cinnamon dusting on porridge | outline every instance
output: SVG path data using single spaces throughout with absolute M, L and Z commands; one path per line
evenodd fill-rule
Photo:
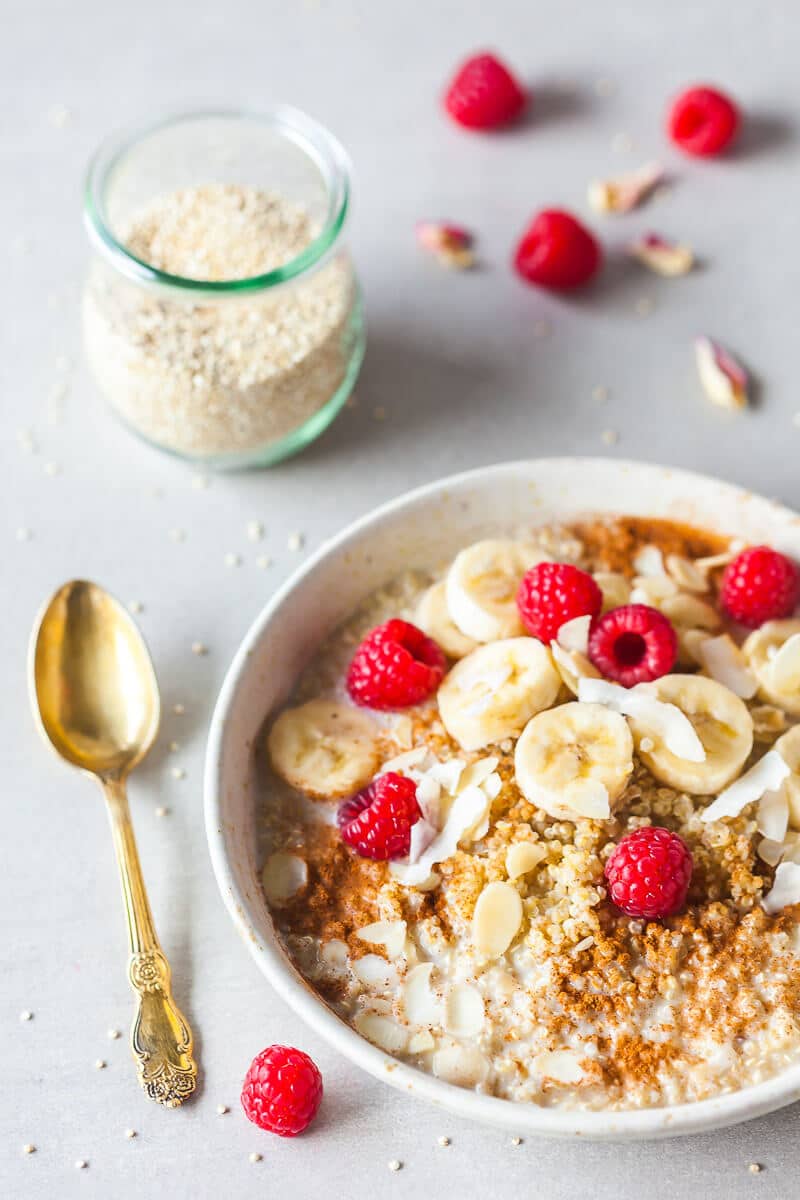
M 772 619 L 748 634 L 727 616 L 720 574 L 739 549 L 716 535 L 664 521 L 623 517 L 527 531 L 470 547 L 435 572 L 409 571 L 372 597 L 322 648 L 299 682 L 288 710 L 268 725 L 262 841 L 265 889 L 280 935 L 297 968 L 340 1016 L 382 1049 L 452 1083 L 512 1100 L 570 1108 L 621 1110 L 698 1100 L 747 1086 L 780 1071 L 800 1054 L 800 735 L 793 723 L 800 714 L 800 620 Z M 563 621 L 552 639 L 537 640 L 515 598 L 520 580 L 543 563 L 570 564 L 578 592 L 593 575 L 597 589 L 596 612 Z M 431 690 L 414 703 L 383 705 L 372 671 L 385 649 L 373 632 L 396 620 L 413 623 L 417 672 L 391 686 Z M 647 609 L 641 679 L 628 637 L 615 667 L 597 638 L 627 617 L 628 607 Z M 614 866 L 653 826 L 662 831 L 638 892 Z M 666 670 L 649 670 L 671 648 Z M 392 638 L 413 636 L 392 626 Z

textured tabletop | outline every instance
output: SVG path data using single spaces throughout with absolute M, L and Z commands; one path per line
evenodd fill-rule
M 202 823 L 201 768 L 210 712 L 227 664 L 256 612 L 307 551 L 378 502 L 448 472 L 512 457 L 578 453 L 644 458 L 709 471 L 800 507 L 797 326 L 797 7 L 743 0 L 577 2 L 300 0 L 80 2 L 5 0 L 0 55 L 0 253 L 4 282 L 0 342 L 3 618 L 0 627 L 4 823 L 0 849 L 0 1040 L 2 1047 L 0 1195 L 11 1198 L 323 1196 L 528 1196 L 562 1198 L 785 1197 L 796 1193 L 800 1159 L 797 1107 L 726 1132 L 673 1142 L 618 1146 L 522 1142 L 424 1107 L 361 1074 L 308 1031 L 273 993 L 235 934 L 212 879 Z M 370 343 L 357 400 L 308 453 L 270 472 L 206 478 L 130 438 L 106 413 L 82 364 L 78 301 L 87 254 L 79 209 L 85 159 L 106 131 L 134 119 L 203 103 L 262 105 L 284 99 L 329 124 L 347 146 L 354 163 L 353 247 L 366 292 Z M 44 752 L 30 720 L 25 685 L 26 640 L 38 605 L 63 579 L 95 577 L 140 611 L 163 690 L 165 722 L 158 746 L 132 783 L 132 806 L 151 898 L 181 1001 L 198 1034 L 203 1089 L 186 1109 L 167 1113 L 148 1103 L 136 1086 L 126 1042 L 131 1010 L 122 912 L 106 819 L 94 787 Z M 669 191 L 630 218 L 593 219 L 609 246 L 610 267 L 595 289 L 568 303 L 524 287 L 507 267 L 513 241 L 535 209 L 557 203 L 585 213 L 588 179 L 655 158 L 673 171 Z M 325 1074 L 327 1101 L 313 1132 L 294 1144 L 262 1135 L 237 1111 L 240 1078 L 255 1051 L 280 1039 L 313 1053 Z M 506 53 L 537 93 L 531 116 L 520 128 L 494 137 L 471 137 L 448 125 L 437 104 L 441 85 L 458 56 L 489 43 Z M 665 101 L 681 85 L 708 79 L 728 87 L 748 110 L 747 130 L 736 153 L 720 162 L 687 162 L 668 150 L 660 129 Z M 760 381 L 758 406 L 737 415 L 713 407 L 700 392 L 690 346 L 695 332 L 714 334 L 741 354 Z M 653 228 L 691 242 L 702 264 L 685 280 L 658 279 L 628 265 L 620 251 L 632 233 Z M 481 269 L 450 274 L 423 257 L 414 245 L 414 221 L 441 215 L 476 230 Z M 245 528 L 255 518 L 266 525 L 262 544 L 249 543 Z M 293 532 L 305 536 L 301 551 L 288 548 Z

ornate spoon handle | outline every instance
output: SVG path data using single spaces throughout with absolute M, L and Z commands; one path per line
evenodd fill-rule
M 107 778 L 103 781 L 122 886 L 130 942 L 129 981 L 139 1000 L 131 1032 L 131 1045 L 140 1083 L 150 1098 L 167 1107 L 177 1107 L 194 1092 L 197 1080 L 197 1067 L 193 1057 L 193 1038 L 188 1024 L 175 1003 L 172 993 L 170 968 L 157 937 L 142 875 L 127 799 L 124 779 Z

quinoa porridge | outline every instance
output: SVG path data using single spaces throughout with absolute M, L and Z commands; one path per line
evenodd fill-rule
M 527 531 L 468 546 L 436 573 L 407 571 L 378 593 L 322 646 L 284 711 L 269 721 L 259 759 L 264 795 L 261 843 L 264 892 L 282 941 L 298 969 L 338 1015 L 380 1048 L 448 1082 L 511 1100 L 564 1108 L 622 1110 L 699 1100 L 748 1086 L 783 1069 L 800 1055 L 800 732 L 800 625 L 792 616 L 800 594 L 798 567 L 773 551 L 747 550 L 711 534 L 661 521 L 619 517 Z

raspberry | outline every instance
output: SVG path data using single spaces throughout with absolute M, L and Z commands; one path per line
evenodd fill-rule
M 598 271 L 602 263 L 602 252 L 599 244 L 590 232 L 567 212 L 554 209 L 541 211 L 532 221 L 518 244 L 514 258 L 515 269 L 529 283 L 555 290 L 569 290 L 587 283 Z
M 387 772 L 340 806 L 337 818 L 343 840 L 357 851 L 360 856 L 380 861 L 389 860 L 406 856 L 409 852 L 411 827 L 422 817 L 416 798 L 416 785 L 413 780 L 393 772 Z
M 730 144 L 739 129 L 740 115 L 737 105 L 728 97 L 712 87 L 690 87 L 674 100 L 668 113 L 667 122 L 668 133 L 674 143 L 688 154 L 695 156 L 714 156 Z
M 637 829 L 623 837 L 613 851 L 605 866 L 605 877 L 608 883 L 610 898 L 617 907 L 630 916 L 650 919 L 666 917 L 677 912 L 684 904 L 692 875 L 693 863 L 689 849 L 680 837 L 664 828 L 651 826 Z
M 756 546 L 744 550 L 726 566 L 722 579 L 720 596 L 722 606 L 733 619 L 749 627 L 756 627 L 769 620 L 785 618 L 791 615 L 800 600 L 800 570 L 795 562 L 784 555 L 766 546 Z
M 589 658 L 602 674 L 626 687 L 656 679 L 670 672 L 676 661 L 678 647 L 676 633 L 669 620 L 655 608 L 641 604 L 632 604 L 613 609 L 595 622 L 590 632 L 589 643 Z
M 528 99 L 526 92 L 503 63 L 491 53 L 483 53 L 470 58 L 462 64 L 449 86 L 444 98 L 445 109 L 459 125 L 474 129 L 489 129 L 510 123 L 520 114 Z
M 254 1058 L 245 1077 L 241 1094 L 241 1104 L 248 1119 L 263 1129 L 285 1137 L 292 1137 L 304 1131 L 315 1117 L 321 1101 L 323 1092 L 322 1078 L 318 1068 L 308 1055 L 298 1049 L 272 1044 Z
M 361 642 L 350 664 L 346 684 L 349 695 L 358 705 L 384 710 L 405 708 L 422 702 L 435 692 L 445 673 L 447 660 L 439 645 L 411 623 L 395 618 L 376 628 Z
M 546 644 L 556 638 L 560 628 L 564 623 L 581 616 L 589 615 L 594 618 L 599 614 L 603 599 L 601 590 L 591 575 L 570 564 L 543 562 L 531 568 L 522 579 L 517 594 L 517 604 L 523 624 L 530 634 Z

